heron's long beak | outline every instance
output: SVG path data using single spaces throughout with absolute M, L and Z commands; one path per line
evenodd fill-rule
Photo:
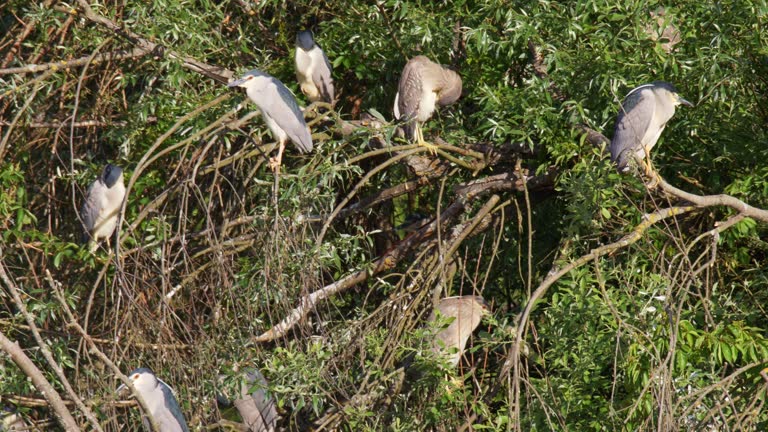
M 122 384 L 115 390 L 115 394 L 120 395 L 122 392 L 127 390 L 128 389 L 126 385 L 124 384 Z
M 235 87 L 239 86 L 245 82 L 247 80 L 244 78 L 240 78 L 240 79 L 230 82 L 226 85 L 229 87 Z
M 690 107 L 694 107 L 695 105 L 689 101 L 683 98 L 678 95 L 678 100 L 681 105 L 684 105 Z

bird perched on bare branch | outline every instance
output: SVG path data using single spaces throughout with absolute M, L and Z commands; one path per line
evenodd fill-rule
M 273 136 L 280 143 L 277 157 L 270 159 L 270 167 L 275 171 L 279 170 L 285 145 L 289 138 L 302 153 L 311 152 L 313 148 L 313 144 L 310 131 L 295 98 L 288 88 L 279 79 L 254 68 L 239 79 L 229 83 L 227 87 L 244 87 L 248 96 L 259 108 L 265 121 Z
M 440 300 L 427 321 L 434 322 L 440 317 L 455 318 L 448 326 L 435 335 L 435 339 L 432 345 L 433 352 L 443 354 L 451 366 L 457 366 L 466 346 L 467 340 L 480 323 L 483 317 L 491 312 L 484 299 L 479 296 L 466 295 L 468 296 L 447 297 Z
M 456 102 L 462 94 L 462 80 L 458 73 L 432 61 L 424 56 L 417 56 L 408 61 L 403 70 L 400 79 L 394 105 L 394 112 L 395 118 L 407 122 L 403 127 L 407 139 L 427 147 L 436 153 L 436 147 L 424 140 L 421 127 L 433 114 L 437 106 L 445 106 Z
M 325 53 L 313 38 L 313 33 L 307 29 L 298 33 L 296 40 L 296 47 L 295 58 L 296 74 L 301 90 L 308 98 L 311 102 L 320 101 L 332 104 L 334 99 L 334 85 L 332 75 L 332 67 Z
M 115 231 L 119 212 L 126 194 L 122 169 L 112 164 L 107 164 L 102 173 L 89 187 L 81 209 L 80 214 L 84 228 L 83 241 L 88 243 L 90 252 L 94 252 L 98 247 L 98 241 L 103 238 L 107 240 L 107 244 Z
M 644 159 L 657 142 L 667 123 L 675 113 L 675 108 L 679 105 L 693 107 L 692 103 L 682 98 L 673 85 L 667 82 L 658 81 L 652 83 L 639 86 L 630 91 L 621 104 L 615 127 L 614 135 L 610 144 L 611 161 L 616 163 L 618 170 L 624 172 L 628 170 L 628 162 L 633 157 Z

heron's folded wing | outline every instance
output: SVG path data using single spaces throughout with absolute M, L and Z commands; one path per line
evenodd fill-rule
M 277 125 L 285 131 L 288 136 L 296 145 L 301 152 L 310 152 L 313 148 L 313 142 L 306 123 L 294 96 L 286 86 L 276 79 L 272 78 L 269 85 L 266 86 L 258 91 L 259 96 L 258 105 L 263 112 L 274 120 Z

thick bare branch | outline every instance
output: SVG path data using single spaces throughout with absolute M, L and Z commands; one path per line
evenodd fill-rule
M 45 398 L 52 409 L 57 420 L 66 431 L 71 432 L 79 432 L 80 428 L 58 393 L 46 379 L 43 374 L 26 355 L 18 344 L 18 342 L 12 342 L 0 330 L 0 348 L 7 353 L 10 357 L 29 378 L 37 389 Z
M 432 236 L 438 228 L 438 220 L 442 224 L 450 221 L 463 211 L 466 205 L 478 196 L 502 190 L 519 190 L 524 187 L 512 172 L 499 175 L 488 181 L 479 180 L 457 188 L 456 192 L 457 198 L 438 218 L 420 229 L 374 262 L 371 271 L 361 270 L 302 298 L 297 306 L 280 323 L 258 337 L 253 338 L 253 342 L 267 342 L 282 336 L 309 313 L 319 301 L 343 291 L 383 271 L 393 268 L 408 252 L 412 248 Z M 548 174 L 534 179 L 542 184 L 547 184 L 551 179 Z M 498 197 L 494 197 L 494 203 L 498 201 Z M 485 215 L 490 210 L 483 209 Z
M 726 194 L 710 195 L 696 195 L 682 190 L 671 185 L 662 178 L 660 176 L 658 185 L 662 190 L 671 195 L 689 202 L 700 208 L 718 206 L 724 206 L 729 207 L 739 213 L 763 222 L 768 222 L 768 211 L 760 208 L 754 207 L 732 196 Z
M 433 235 L 438 228 L 438 224 L 436 220 L 426 225 L 416 232 L 407 237 L 395 247 L 373 262 L 372 269 L 364 269 L 354 273 L 338 281 L 301 298 L 299 305 L 290 312 L 280 323 L 258 337 L 253 338 L 253 342 L 267 342 L 283 336 L 312 310 L 318 302 L 347 289 L 383 271 L 392 269 L 411 249 Z M 442 213 L 441 219 L 446 220 L 454 217 L 463 210 L 464 204 L 457 201 Z
M 36 73 L 48 70 L 64 70 L 85 65 L 89 63 L 97 64 L 106 61 L 120 60 L 140 57 L 149 54 L 149 51 L 139 48 L 135 48 L 131 50 L 120 50 L 112 52 L 100 54 L 96 56 L 91 61 L 91 56 L 87 56 L 72 60 L 68 60 L 36 65 L 35 64 L 12 68 L 0 69 L 0 75 Z
M 92 428 L 97 431 L 103 431 L 94 413 L 82 401 L 72 387 L 62 368 L 54 358 L 48 346 L 42 338 L 33 317 L 28 311 L 25 303 L 22 299 L 19 290 L 14 281 L 12 281 L 7 272 L 4 263 L 0 260 L 0 278 L 10 292 L 14 302 L 24 317 L 33 335 L 38 347 L 49 366 L 55 373 L 64 389 L 69 396 L 90 423 Z M 0 250 L 0 258 L 3 254 Z

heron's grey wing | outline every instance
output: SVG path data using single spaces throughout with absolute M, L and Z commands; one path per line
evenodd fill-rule
M 323 63 L 314 69 L 312 79 L 319 90 L 324 101 L 328 103 L 332 103 L 335 95 L 335 91 L 332 76 L 332 67 L 325 53 L 318 47 L 323 59 Z
M 253 369 L 247 372 L 245 382 L 241 389 L 240 397 L 233 403 L 250 431 L 255 432 L 266 432 L 275 430 L 277 419 L 277 412 L 274 398 L 269 397 L 266 391 L 268 384 L 266 380 L 258 370 Z
M 266 432 L 275 430 L 277 418 L 277 413 L 273 399 L 268 400 L 268 405 L 259 405 L 265 403 L 264 400 L 258 401 L 255 396 L 242 398 L 235 400 L 234 404 L 242 418 L 249 431 L 254 432 Z
M 279 127 L 283 129 L 288 136 L 302 153 L 312 151 L 313 147 L 312 139 L 307 125 L 304 119 L 303 114 L 299 108 L 295 98 L 288 88 L 281 82 L 274 78 L 270 79 L 271 84 L 259 90 L 258 104 L 261 110 L 275 121 Z
M 408 121 L 403 127 L 406 136 L 409 140 L 413 140 L 415 133 L 416 123 L 415 118 L 419 110 L 422 97 L 423 88 L 422 71 L 424 64 L 416 59 L 413 59 L 407 63 L 402 72 L 398 86 L 397 98 L 396 99 L 397 107 L 396 114 L 399 114 L 398 119 Z
M 166 409 L 162 415 L 172 417 L 164 420 L 159 418 L 155 420 L 168 424 L 178 423 L 179 427 L 180 427 L 179 432 L 190 432 L 183 414 L 179 405 L 171 389 L 166 385 L 160 384 L 161 391 L 162 391 Z
M 625 167 L 632 153 L 640 149 L 643 137 L 651 122 L 655 108 L 655 98 L 650 90 L 643 90 L 626 98 L 621 105 L 617 119 L 613 137 L 610 144 L 611 159 L 620 169 Z
M 80 211 L 80 217 L 82 221 L 84 230 L 81 242 L 86 243 L 92 238 L 90 233 L 93 229 L 101 209 L 101 201 L 100 197 L 106 192 L 105 187 L 99 180 L 95 180 L 89 187 L 86 193 L 86 196 Z

